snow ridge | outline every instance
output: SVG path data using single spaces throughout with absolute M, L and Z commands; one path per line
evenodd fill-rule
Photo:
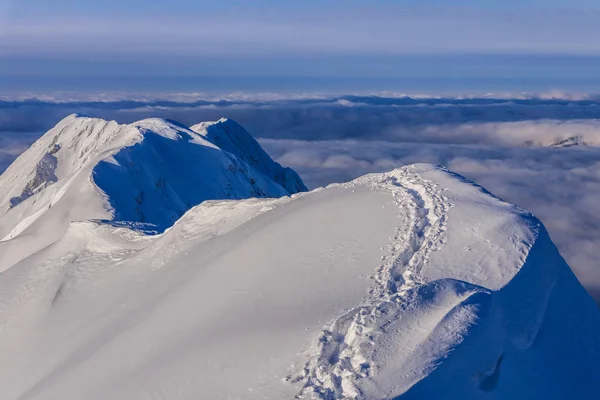
M 390 242 L 388 254 L 383 257 L 374 277 L 375 285 L 366 303 L 346 313 L 332 323 L 329 328 L 323 331 L 318 342 L 318 348 L 299 375 L 290 375 L 287 379 L 293 382 L 305 382 L 299 398 L 309 397 L 328 400 L 337 399 L 350 399 L 360 397 L 361 393 L 356 381 L 367 379 L 377 372 L 378 366 L 372 363 L 376 353 L 383 351 L 376 337 L 385 333 L 386 325 L 394 318 L 393 314 L 406 309 L 409 305 L 418 301 L 420 287 L 427 283 L 421 278 L 421 271 L 429 259 L 429 255 L 444 243 L 444 236 L 447 213 L 451 205 L 436 185 L 424 179 L 412 170 L 419 166 L 412 166 L 381 175 L 367 175 L 343 186 L 365 185 L 374 190 L 383 190 L 391 193 L 400 212 L 405 214 L 409 224 L 398 227 Z M 469 296 L 477 291 L 467 291 Z
M 289 168 L 285 168 L 271 159 L 256 140 L 240 125 L 231 119 L 223 118 L 215 122 L 205 122 L 192 126 L 190 129 L 201 135 L 209 141 L 220 148 L 233 154 L 273 180 L 279 184 L 291 193 L 303 192 L 308 190 L 296 172 Z
M 143 120 L 127 125 L 120 125 L 115 122 L 73 114 L 62 120 L 19 157 L 0 177 L 0 185 L 5 190 L 0 196 L 0 216 L 53 184 L 67 179 L 89 167 L 93 168 L 93 182 L 111 199 L 118 201 L 120 193 L 109 193 L 115 185 L 121 185 L 117 192 L 129 189 L 150 180 L 163 198 L 170 197 L 172 201 L 165 211 L 171 215 L 170 225 L 187 209 L 205 199 L 260 197 L 271 196 L 277 197 L 307 190 L 299 176 L 293 171 L 274 162 L 255 140 L 243 128 L 233 121 L 223 119 L 216 123 L 204 123 L 197 126 L 206 126 L 204 134 L 199 134 L 175 122 L 154 118 Z M 165 174 L 171 170 L 176 163 L 180 169 L 173 174 L 184 175 L 178 180 L 184 185 L 190 186 L 190 191 L 169 186 L 177 177 L 165 183 Z M 118 178 L 131 178 L 131 174 L 137 175 L 131 183 L 118 182 Z M 141 203 L 150 199 L 137 198 L 143 194 L 133 193 L 134 201 Z M 142 222 L 149 216 L 138 211 L 137 221 Z M 117 218 L 122 211 L 117 208 L 113 211 Z M 203 193 L 199 193 L 197 185 L 203 186 Z M 177 157 L 169 150 L 181 153 Z M 129 197 L 123 204 L 132 203 Z M 166 172 L 153 171 L 159 168 Z
M 566 138 L 558 140 L 550 145 L 550 147 L 557 148 L 564 148 L 578 146 L 587 146 L 588 144 L 581 135 L 577 135 Z
M 125 125 L 115 122 L 73 114 L 62 120 L 24 152 L 0 177 L 0 243 L 29 236 L 33 239 L 29 245 L 12 246 L 8 249 L 0 252 L 0 271 L 7 269 L 28 255 L 27 251 L 36 251 L 58 240 L 67 230 L 70 222 L 94 219 L 147 224 L 155 225 L 152 230 L 161 232 L 170 227 L 190 208 L 206 200 L 281 197 L 308 190 L 295 172 L 276 164 L 251 136 L 237 124 L 230 122 L 226 126 L 234 126 L 243 140 L 236 148 L 225 141 L 226 148 L 222 148 L 207 135 L 203 136 L 176 122 L 152 118 Z
M 404 224 L 398 227 L 391 238 L 388 251 L 373 277 L 375 284 L 366 300 L 327 324 L 307 353 L 308 361 L 299 369 L 294 368 L 286 380 L 300 386 L 296 398 L 327 400 L 343 400 L 444 398 L 447 389 L 455 390 L 457 398 L 465 396 L 501 398 L 516 391 L 507 381 L 513 379 L 525 394 L 521 398 L 529 398 L 539 385 L 524 385 L 522 376 L 530 371 L 547 368 L 542 362 L 529 358 L 543 347 L 546 352 L 570 334 L 556 332 L 568 331 L 557 315 L 572 306 L 559 304 L 565 300 L 561 293 L 573 293 L 574 298 L 581 295 L 582 289 L 558 255 L 541 223 L 529 213 L 495 198 L 483 189 L 440 167 L 413 165 L 384 174 L 363 177 L 345 186 L 362 185 L 392 194 Z M 577 355 L 586 366 L 581 394 L 595 386 L 589 379 L 598 368 L 593 356 Z M 461 181 L 462 189 L 440 188 L 448 177 Z M 501 389 L 497 388 L 501 368 L 510 370 L 504 373 Z M 581 342 L 592 340 L 593 334 L 581 333 Z M 562 382 L 572 391 L 573 378 L 569 377 Z M 589 323 L 598 329 L 597 310 L 589 310 L 597 316 Z M 590 307 L 590 298 L 580 298 L 582 307 Z M 488 257 L 480 258 L 475 250 L 487 252 Z M 453 216 L 452 224 L 448 225 L 448 216 Z M 552 387 L 559 388 L 561 384 L 551 383 Z

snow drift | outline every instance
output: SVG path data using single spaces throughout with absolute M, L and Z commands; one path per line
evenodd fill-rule
M 136 186 L 146 170 L 152 177 L 162 161 L 164 168 L 193 155 L 178 147 L 199 144 L 262 175 L 265 195 L 280 195 L 303 187 L 293 172 L 264 166 L 267 159 L 235 125 L 223 121 L 194 127 L 196 134 L 174 124 L 151 120 L 137 125 L 136 132 L 150 124 L 160 144 L 147 143 L 150 163 L 129 181 L 120 174 L 138 164 L 134 149 L 124 154 L 110 150 L 83 175 L 103 184 L 98 175 L 105 176 L 104 194 L 116 204 L 112 220 L 72 220 L 73 214 L 44 212 L 67 227 L 51 245 L 27 248 L 28 254 L 0 273 L 0 387 L 3 399 L 293 399 L 532 399 L 595 398 L 600 391 L 600 313 L 551 242 L 545 228 L 533 215 L 500 200 L 471 182 L 442 168 L 430 165 L 413 165 L 382 174 L 368 175 L 352 182 L 278 198 L 205 201 L 187 211 L 162 233 L 148 235 L 149 226 L 138 217 L 136 199 L 111 197 L 114 181 Z M 9 215 L 57 185 L 66 177 L 61 162 L 49 173 L 27 175 L 48 184 L 41 189 L 6 188 L 27 196 L 5 215 Z M 161 207 L 177 207 L 177 202 L 152 200 L 142 212 L 167 226 Z M 256 186 L 245 180 L 248 173 L 235 176 L 239 198 Z M 25 230 L 3 243 L 5 249 L 31 241 Z M 162 151 L 167 144 L 175 146 L 180 159 L 171 161 Z M 198 165 L 201 176 L 221 182 L 222 168 L 210 174 Z M 92 201 L 80 204 L 80 215 L 94 217 Z M 83 198 L 85 186 L 78 186 L 72 197 Z M 136 148 L 127 141 L 122 149 Z

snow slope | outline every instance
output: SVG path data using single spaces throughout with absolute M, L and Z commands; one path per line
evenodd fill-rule
M 0 387 L 3 399 L 291 399 L 297 397 L 311 399 L 533 399 L 595 398 L 600 391 L 600 313 L 556 250 L 543 226 L 533 215 L 493 197 L 483 189 L 442 168 L 429 165 L 415 165 L 290 197 L 205 202 L 190 210 L 162 234 L 150 235 L 121 222 L 84 221 L 71 223 L 61 239 L 0 274 Z
M 206 139 L 220 148 L 233 154 L 276 182 L 286 189 L 290 193 L 294 193 L 306 191 L 308 190 L 296 172 L 289 168 L 284 168 L 280 165 L 272 160 L 268 154 L 263 150 L 259 144 L 244 128 L 234 121 L 230 119 L 223 118 L 215 122 L 205 122 L 192 126 L 190 129 L 201 135 Z
M 284 169 L 272 160 L 251 137 L 245 137 L 246 142 L 254 144 L 246 154 L 241 147 L 232 152 L 220 147 L 207 136 L 203 136 L 173 122 L 157 119 L 148 119 L 128 125 L 120 125 L 113 121 L 71 115 L 59 123 L 35 143 L 12 164 L 0 178 L 0 272 L 27 256 L 20 249 L 39 250 L 61 237 L 71 221 L 98 219 L 150 224 L 156 231 L 164 231 L 193 206 L 210 199 L 237 199 L 253 197 L 279 197 L 306 190 L 301 180 L 293 171 Z

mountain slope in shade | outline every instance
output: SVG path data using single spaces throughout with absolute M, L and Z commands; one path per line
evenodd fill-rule
M 600 312 L 562 259 L 541 223 L 533 215 L 496 198 L 481 188 L 438 166 L 416 165 L 291 197 L 205 202 L 193 208 L 162 234 L 151 235 L 116 222 L 86 221 L 71 223 L 61 239 L 0 274 L 0 384 L 5 400 L 62 399 L 294 399 L 533 399 L 595 398 L 600 391 Z
M 276 182 L 286 189 L 289 193 L 294 193 L 308 190 L 296 172 L 289 168 L 285 168 L 272 160 L 259 144 L 244 128 L 234 121 L 230 119 L 223 118 L 215 122 L 205 122 L 192 126 L 191 129 L 201 135 L 206 139 L 220 148 L 233 154 Z
M 7 241 L 28 241 L 38 250 L 59 238 L 71 221 L 98 219 L 149 224 L 151 230 L 164 231 L 193 206 L 205 200 L 287 196 L 305 188 L 298 176 L 292 172 L 278 177 L 278 182 L 261 172 L 276 164 L 258 147 L 246 156 L 241 148 L 234 154 L 219 147 L 205 137 L 173 122 L 157 119 L 149 119 L 126 125 L 120 125 L 115 122 L 73 115 L 66 118 L 36 142 L 11 165 L 0 178 L 0 268 L 6 268 L 23 257 L 23 244 L 15 246 Z M 245 160 L 257 153 L 263 156 L 251 166 Z

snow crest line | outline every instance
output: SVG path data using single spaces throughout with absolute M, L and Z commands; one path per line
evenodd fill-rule
M 364 185 L 375 190 L 383 190 L 391 193 L 400 211 L 409 223 L 398 227 L 391 238 L 388 254 L 384 257 L 374 276 L 375 286 L 370 292 L 371 296 L 364 304 L 351 310 L 337 319 L 321 333 L 314 353 L 301 371 L 296 371 L 286 378 L 290 382 L 304 384 L 297 398 L 304 398 L 328 400 L 363 398 L 358 381 L 365 381 L 377 374 L 377 366 L 369 357 L 373 352 L 374 339 L 385 331 L 390 308 L 405 308 L 410 302 L 406 298 L 414 296 L 414 289 L 426 283 L 420 276 L 432 252 L 440 248 L 445 241 L 444 235 L 448 211 L 451 205 L 434 183 L 421 178 L 412 165 L 383 175 L 364 177 L 345 186 Z

